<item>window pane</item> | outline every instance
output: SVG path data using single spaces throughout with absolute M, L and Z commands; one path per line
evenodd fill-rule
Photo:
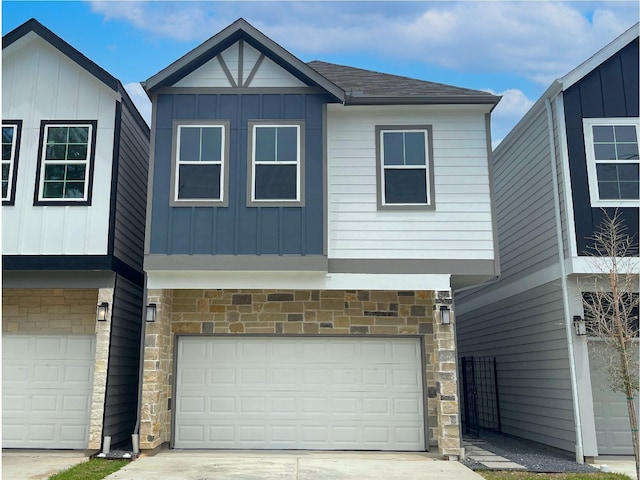
M 43 198 L 63 198 L 63 192 L 64 182 L 45 182 L 44 187 Z
M 68 143 L 78 143 L 87 144 L 88 142 L 89 127 L 69 127 L 69 136 Z
M 594 142 L 613 142 L 614 140 L 613 130 L 613 126 L 593 126 L 593 136 Z
M 66 165 L 66 180 L 85 180 L 85 165 Z
M 11 158 L 12 145 L 10 144 L 3 144 L 2 147 L 2 160 L 10 160 Z
M 202 165 L 180 165 L 179 170 L 178 199 L 209 199 L 220 200 L 220 183 L 221 165 L 217 164 L 204 164 Z
M 2 198 L 5 199 L 8 197 L 8 182 L 3 180 L 2 183 Z
M 405 165 L 425 165 L 426 154 L 425 153 L 425 136 L 424 132 L 407 132 L 405 135 Z
M 9 177 L 10 164 L 6 163 L 3 163 L 2 166 L 2 181 L 7 181 Z
M 64 198 L 84 198 L 84 182 L 67 182 L 65 186 L 65 191 Z
M 622 126 L 615 126 L 615 137 L 617 142 L 637 142 L 636 127 L 632 125 L 624 125 Z
M 202 142 L 201 161 L 221 161 L 222 128 L 216 127 L 207 127 L 202 129 Z
M 595 160 L 615 160 L 616 158 L 615 144 L 594 144 Z
M 64 180 L 65 170 L 65 165 L 55 164 L 53 165 L 46 165 L 45 170 L 44 179 L 48 181 L 49 180 Z
M 49 127 L 48 130 L 47 143 L 67 143 L 68 127 Z
M 599 194 L 600 199 L 619 199 L 618 182 L 598 182 L 598 186 Z
M 404 165 L 404 157 L 403 132 L 383 132 L 383 145 L 384 165 Z
M 180 149 L 179 160 L 184 161 L 200 161 L 200 128 L 186 127 L 182 127 L 180 130 Z
M 67 148 L 65 144 L 53 144 L 51 145 L 47 145 L 45 155 L 45 160 L 66 160 L 66 150 Z
M 618 160 L 636 160 L 639 158 L 638 151 L 638 144 L 618 144 L 617 147 Z
M 297 161 L 297 144 L 298 142 L 297 127 L 277 127 L 277 161 Z
M 276 127 L 255 127 L 255 161 L 276 161 Z
M 87 145 L 69 145 L 67 151 L 67 160 L 74 160 L 78 161 L 87 159 Z
M 297 197 L 297 165 L 256 165 L 255 176 L 255 200 L 295 200 Z
M 385 169 L 385 203 L 390 204 L 427 204 L 426 176 L 426 169 Z
M 615 164 L 596 164 L 597 173 L 597 177 L 599 181 L 617 181 L 618 178 L 617 173 L 617 169 Z
M 639 171 L 639 164 L 617 164 L 618 174 L 618 179 L 621 181 L 638 181 Z
M 635 182 L 631 181 L 629 182 L 623 181 L 625 182 L 620 182 L 620 199 L 640 199 L 640 182 L 636 181 Z
M 6 143 L 11 144 L 13 140 L 13 136 L 14 128 L 10 127 L 3 127 L 2 130 L 2 143 Z

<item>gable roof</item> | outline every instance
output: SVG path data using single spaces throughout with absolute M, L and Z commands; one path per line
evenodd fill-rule
M 441 84 L 318 61 L 305 63 L 283 48 L 247 22 L 241 18 L 141 84 L 149 95 L 163 87 L 172 85 L 192 72 L 239 40 L 244 40 L 286 70 L 309 85 L 318 86 L 344 104 L 364 105 L 385 104 L 485 104 L 496 105 L 501 97 L 484 92 Z
M 577 67 L 559 79 L 558 81 L 565 90 L 579 81 L 593 70 L 610 58 L 625 47 L 632 41 L 640 36 L 640 21 L 634 25 Z
M 463 88 L 401 76 L 383 73 L 319 61 L 312 61 L 307 64 L 341 88 L 346 92 L 345 103 L 350 104 L 412 103 L 419 104 L 462 103 L 497 104 L 501 97 L 493 95 L 487 92 Z
M 85 56 L 73 47 L 33 18 L 32 18 L 2 37 L 2 46 L 3 50 L 33 32 L 54 47 L 106 85 L 114 91 L 119 92 L 119 88 L 120 82 L 105 70 Z
M 242 17 L 170 65 L 141 84 L 149 95 L 163 86 L 170 86 L 216 56 L 237 41 L 244 40 L 279 65 L 308 84 L 319 86 L 339 100 L 344 101 L 344 91 L 269 38 L 247 22 Z

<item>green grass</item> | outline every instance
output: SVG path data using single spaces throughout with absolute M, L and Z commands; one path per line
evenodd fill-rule
M 576 480 L 630 480 L 630 477 L 623 474 L 613 473 L 603 473 L 599 472 L 591 473 L 538 473 L 524 472 L 502 471 L 477 471 L 482 477 L 488 480 Z
M 100 480 L 117 471 L 129 463 L 129 460 L 116 460 L 90 459 L 89 461 L 78 464 L 69 469 L 50 476 L 48 480 Z

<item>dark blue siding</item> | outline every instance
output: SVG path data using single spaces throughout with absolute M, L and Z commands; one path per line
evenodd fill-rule
M 327 98 L 321 94 L 284 93 L 280 94 L 161 94 L 157 96 L 156 131 L 150 247 L 150 254 L 201 254 L 240 255 L 282 254 L 293 255 L 323 255 L 323 152 L 322 111 Z M 224 120 L 230 122 L 228 207 L 173 207 L 169 206 L 172 144 L 172 126 L 174 120 Z M 305 124 L 305 150 L 304 207 L 247 207 L 247 156 L 248 122 L 261 119 L 278 120 L 303 120 Z
M 639 117 L 639 85 L 638 76 L 639 64 L 638 60 L 639 48 L 638 39 L 636 39 L 574 85 L 565 91 L 564 98 L 565 116 L 571 180 L 578 252 L 582 255 L 589 251 L 588 246 L 594 243 L 589 240 L 605 215 L 601 208 L 592 208 L 590 202 L 582 121 L 583 118 Z M 638 226 L 639 208 L 619 208 L 630 234 L 638 234 Z M 609 215 L 613 214 L 613 209 L 609 209 Z

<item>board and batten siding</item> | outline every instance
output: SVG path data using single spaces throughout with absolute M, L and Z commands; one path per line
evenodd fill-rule
M 540 286 L 471 311 L 465 311 L 456 301 L 458 326 L 457 331 L 458 351 L 460 356 L 496 356 L 501 425 L 503 432 L 573 452 L 575 443 L 575 430 L 569 364 L 561 287 L 558 282 L 550 282 Z M 488 295 L 492 288 L 487 288 L 483 292 Z
M 3 232 L 2 236 L 3 254 L 14 255 L 105 255 L 108 249 L 110 193 L 116 101 L 118 94 L 42 39 L 37 38 L 11 45 L 8 52 L 3 50 L 2 71 L 2 119 L 23 120 L 22 135 L 17 175 L 15 205 L 3 207 Z M 34 198 L 41 120 L 97 120 L 97 134 L 91 206 L 33 206 Z
M 390 107 L 328 105 L 327 122 L 328 194 L 328 255 L 334 259 L 385 259 L 494 259 L 494 250 L 484 111 L 468 107 L 414 106 Z M 433 153 L 435 185 L 435 210 L 377 210 L 375 129 L 377 125 L 431 125 L 433 129 Z
M 117 274 L 113 300 L 112 326 L 109 347 L 109 361 L 106 386 L 103 430 L 105 436 L 111 436 L 113 445 L 130 439 L 130 435 L 134 432 L 137 417 L 140 350 L 140 339 L 143 310 L 143 287 L 133 283 L 121 275 Z
M 113 255 L 138 271 L 142 271 L 144 246 L 149 153 L 149 128 L 141 124 L 142 120 L 131 103 L 123 98 L 120 116 L 119 147 L 117 178 L 115 197 L 115 215 L 113 229 Z

